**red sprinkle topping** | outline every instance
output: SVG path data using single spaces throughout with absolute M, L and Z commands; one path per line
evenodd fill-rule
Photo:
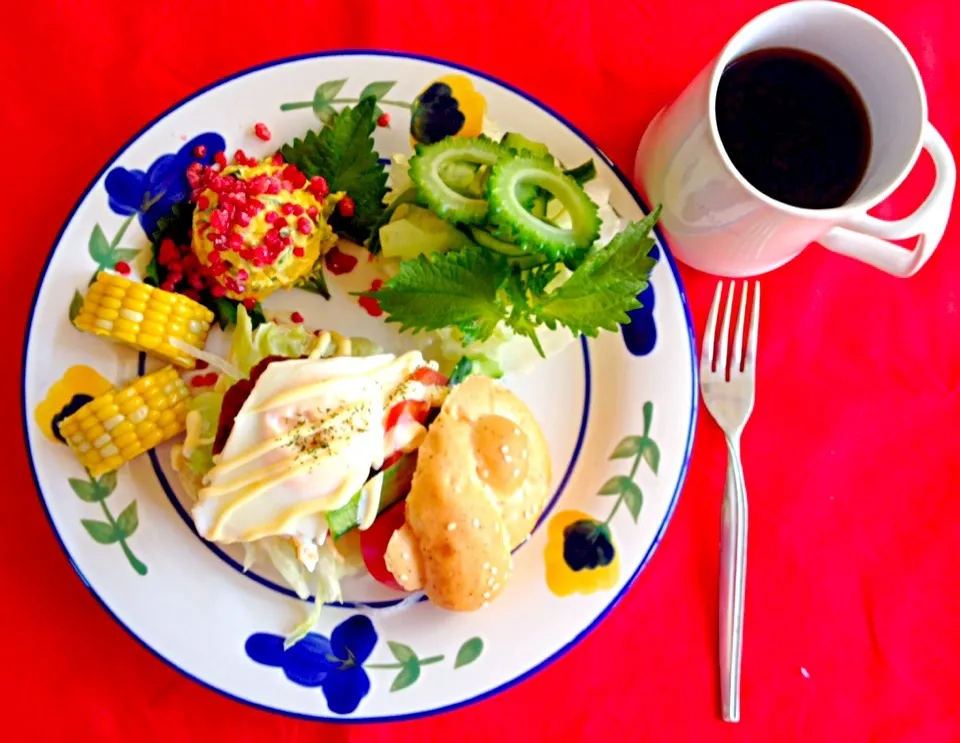
M 255 123 L 254 131 L 255 135 L 260 139 L 264 141 L 268 141 L 272 138 L 272 133 L 265 123 L 261 122 Z
M 326 267 L 333 275 L 340 275 L 348 273 L 356 267 L 358 260 L 355 256 L 340 251 L 338 247 L 335 246 L 327 252 L 324 259 Z
M 192 377 L 190 383 L 192 387 L 206 387 L 216 385 L 218 375 L 214 371 L 207 374 L 196 375 Z M 197 368 L 200 368 L 198 361 Z
M 298 324 L 303 322 L 305 320 L 300 312 L 294 311 L 291 315 L 291 321 Z
M 308 189 L 316 198 L 321 199 L 329 194 L 329 187 L 327 181 L 321 176 L 316 176 L 311 179 L 309 188 Z
M 159 251 L 157 255 L 157 260 L 160 265 L 166 265 L 179 259 L 180 253 L 173 240 L 169 238 L 162 239 Z
M 279 151 L 273 155 L 272 159 L 272 163 L 276 166 L 284 165 L 285 161 L 281 153 Z
M 115 270 L 120 274 L 125 276 L 131 273 L 131 269 L 130 265 L 124 261 L 120 261 L 115 264 Z
M 214 284 L 210 289 L 211 293 L 215 298 L 220 298 L 226 295 L 226 289 L 222 285 L 218 284 Z
M 197 207 L 202 211 L 208 209 L 210 204 L 210 201 L 208 197 L 202 194 L 197 200 Z
M 225 153 L 222 151 L 220 151 L 216 153 L 215 152 L 214 157 L 215 163 L 220 166 L 221 170 L 227 166 L 227 161 Z
M 363 296 L 358 301 L 359 305 L 372 317 L 377 317 L 382 316 L 383 312 L 377 300 L 371 297 Z
M 343 217 L 349 218 L 354 216 L 355 210 L 355 202 L 349 196 L 345 196 L 338 204 L 338 210 Z
M 310 235 L 313 229 L 313 224 L 311 220 L 306 217 L 302 216 L 297 219 L 297 228 L 300 233 L 304 235 Z
M 390 114 L 385 111 L 377 120 L 377 125 L 380 127 L 387 127 L 390 122 Z
M 239 149 L 235 152 L 234 159 L 237 164 L 244 165 L 248 165 L 248 157 L 242 149 Z
M 372 317 L 378 317 L 382 315 L 383 311 L 376 299 L 372 297 L 361 297 L 358 301 L 359 305 Z M 370 291 L 376 291 L 382 288 L 384 282 L 380 279 L 376 279 L 371 283 Z
M 307 209 L 307 214 L 311 219 L 316 220 L 320 211 L 316 207 L 312 206 Z
M 202 164 L 198 162 L 194 162 L 186 169 L 186 178 L 191 188 L 196 189 L 201 183 L 203 176 L 203 168 Z
M 193 155 L 198 158 L 205 158 L 207 150 L 205 145 L 201 144 L 197 144 L 193 149 Z
M 245 308 L 251 311 L 255 308 L 257 302 L 256 298 L 252 297 L 247 297 L 242 302 Z
M 300 258 L 305 257 L 305 248 L 297 246 L 299 247 L 294 247 L 292 252 L 295 257 Z
M 306 176 L 301 173 L 293 164 L 288 164 L 281 172 L 281 178 L 286 181 L 289 181 L 293 188 L 301 188 L 306 185 L 307 181 Z

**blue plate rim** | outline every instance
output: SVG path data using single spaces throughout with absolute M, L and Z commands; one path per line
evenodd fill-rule
M 469 699 L 443 706 L 401 715 L 372 717 L 343 717 L 303 714 L 266 705 L 233 694 L 197 677 L 149 645 L 115 614 L 88 581 L 64 543 L 43 497 L 29 441 L 29 418 L 26 406 L 26 368 L 31 331 L 38 299 L 51 261 L 67 227 L 90 192 L 103 176 L 139 138 L 167 116 L 198 97 L 238 78 L 263 70 L 301 61 L 330 57 L 377 56 L 424 61 L 458 70 L 501 86 L 541 109 L 579 137 L 612 171 L 645 213 L 650 211 L 632 183 L 605 153 L 575 125 L 549 106 L 511 84 L 474 68 L 427 55 L 387 50 L 353 48 L 288 56 L 243 69 L 206 85 L 170 106 L 130 137 L 94 177 L 77 200 L 59 231 L 43 265 L 31 303 L 26 324 L 21 362 L 21 422 L 28 460 L 35 488 L 48 522 L 69 563 L 100 606 L 139 644 L 153 655 L 197 684 L 250 707 L 298 719 L 341 724 L 370 724 L 420 719 L 455 710 L 485 700 L 526 680 L 564 655 L 599 625 L 626 594 L 651 559 L 673 515 L 688 471 L 698 411 L 698 371 L 693 323 L 688 299 L 675 261 L 659 226 L 654 230 L 675 280 L 687 322 L 692 378 L 690 397 L 691 412 L 683 463 L 666 514 L 647 552 L 633 573 L 617 594 L 587 627 L 543 661 L 521 674 Z

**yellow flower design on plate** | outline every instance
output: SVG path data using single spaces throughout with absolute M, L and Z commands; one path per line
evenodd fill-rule
M 487 101 L 475 90 L 472 80 L 461 74 L 449 74 L 441 77 L 429 84 L 417 97 L 412 108 L 410 131 L 412 144 L 430 144 L 451 136 L 468 138 L 481 135 Z
M 44 400 L 35 409 L 34 414 L 36 423 L 47 439 L 54 443 L 66 443 L 60 433 L 59 429 L 60 423 L 96 397 L 110 390 L 114 386 L 93 368 L 83 365 L 77 365 L 69 368 L 60 379 L 50 387 Z
M 546 566 L 546 581 L 551 592 L 560 597 L 568 596 L 574 593 L 588 594 L 614 587 L 618 581 L 620 569 L 620 561 L 608 526 L 585 513 L 575 510 L 567 510 L 555 513 L 548 524 L 548 539 L 544 554 Z

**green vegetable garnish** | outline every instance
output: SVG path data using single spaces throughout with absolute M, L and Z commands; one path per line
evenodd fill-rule
M 589 248 L 596 240 L 599 234 L 600 221 L 597 208 L 574 179 L 563 173 L 550 159 L 524 155 L 500 162 L 494 167 L 488 184 L 489 218 L 493 223 L 506 227 L 509 238 L 530 252 L 543 253 L 556 260 Z M 568 230 L 557 227 L 532 214 L 520 200 L 518 190 L 524 186 L 535 186 L 546 191 L 563 205 L 571 217 L 572 229 Z
M 618 323 L 630 322 L 627 312 L 641 306 L 637 297 L 646 287 L 656 261 L 648 255 L 655 242 L 650 233 L 660 214 L 659 207 L 642 220 L 631 224 L 606 246 L 589 253 L 562 284 L 547 290 L 560 274 L 560 264 L 548 265 L 524 272 L 516 271 L 505 256 L 478 246 L 471 246 L 462 250 L 421 256 L 401 263 L 399 273 L 378 290 L 361 294 L 377 299 L 389 322 L 401 323 L 401 330 L 430 331 L 450 327 L 460 329 L 465 344 L 489 339 L 501 321 L 517 334 L 526 335 L 542 354 L 536 331 L 540 324 L 554 330 L 559 323 L 575 333 L 595 337 L 601 329 L 616 331 Z
M 409 176 L 418 189 L 418 200 L 439 216 L 449 221 L 470 224 L 483 224 L 488 208 L 486 200 L 461 193 L 442 178 L 446 170 L 456 174 L 455 164 L 464 163 L 491 166 L 507 153 L 500 145 L 484 136 L 471 139 L 448 138 L 430 146 L 418 146 L 416 155 L 410 159 Z
M 284 145 L 280 151 L 286 161 L 294 165 L 309 178 L 323 175 L 332 192 L 345 191 L 355 202 L 354 216 L 345 219 L 335 212 L 329 220 L 337 234 L 345 234 L 360 242 L 365 242 L 382 214 L 387 177 L 385 167 L 379 163 L 372 136 L 376 126 L 377 100 L 373 97 L 366 97 L 353 108 L 346 106 L 329 121 L 319 132 L 308 132 L 304 139 L 295 138 L 292 144 Z

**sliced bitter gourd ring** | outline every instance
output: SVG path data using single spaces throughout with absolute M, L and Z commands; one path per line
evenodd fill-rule
M 483 136 L 474 139 L 448 138 L 430 146 L 419 146 L 416 154 L 409 162 L 409 176 L 418 188 L 418 199 L 435 213 L 447 221 L 474 224 L 483 223 L 488 209 L 486 199 L 473 198 L 457 191 L 444 181 L 441 174 L 445 167 L 455 163 L 468 163 L 492 166 L 505 154 L 499 144 Z
M 577 183 L 548 160 L 526 155 L 500 161 L 493 169 L 488 185 L 489 219 L 510 233 L 512 240 L 529 252 L 544 253 L 555 260 L 589 248 L 597 239 L 601 222 L 597 207 Z M 552 197 L 561 203 L 571 218 L 571 229 L 564 229 L 548 223 L 538 218 L 525 209 L 518 197 L 518 190 L 525 185 L 536 186 L 550 193 Z

